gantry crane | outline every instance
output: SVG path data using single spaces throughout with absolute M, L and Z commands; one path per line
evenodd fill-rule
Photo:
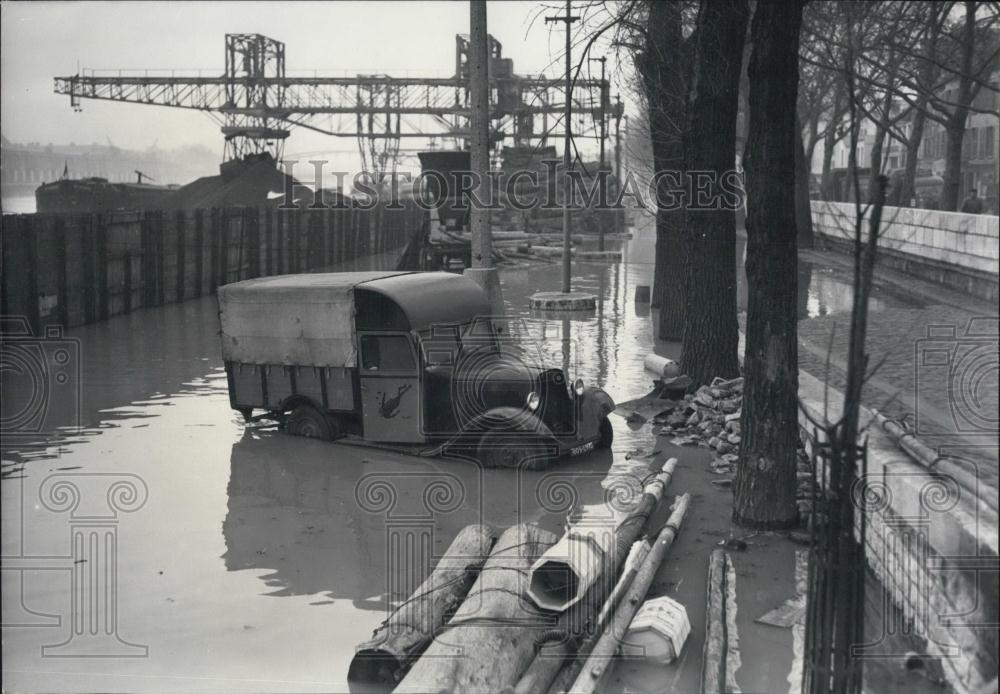
M 365 170 L 378 174 L 394 169 L 401 138 L 450 138 L 460 142 L 467 136 L 469 113 L 468 73 L 468 36 L 456 35 L 456 65 L 453 77 L 394 77 L 382 74 L 348 76 L 290 75 L 285 72 L 285 43 L 259 34 L 227 34 L 225 38 L 225 72 L 217 76 L 86 71 L 71 76 L 55 77 L 55 93 L 69 95 L 73 107 L 80 111 L 82 99 L 97 99 L 201 110 L 219 120 L 225 141 L 224 161 L 242 158 L 250 154 L 268 152 L 280 161 L 284 142 L 293 126 L 334 136 L 356 138 Z M 540 143 L 562 131 L 562 123 L 555 116 L 563 111 L 566 92 L 562 78 L 514 74 L 512 61 L 502 57 L 502 45 L 490 36 L 490 88 L 492 129 L 495 138 L 511 136 L 516 147 Z M 572 90 L 573 112 L 587 115 L 589 128 L 603 119 L 609 107 L 608 84 L 605 80 L 579 79 Z M 574 124 L 574 132 L 581 136 L 580 124 Z

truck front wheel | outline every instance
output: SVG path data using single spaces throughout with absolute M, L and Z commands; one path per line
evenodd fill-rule
M 488 433 L 480 442 L 477 449 L 477 456 L 481 464 L 487 468 L 503 468 L 533 470 L 540 470 L 546 468 L 551 460 L 551 452 L 547 446 L 535 437 L 526 432 L 522 434 L 508 434 Z
M 339 427 L 333 419 L 313 406 L 306 404 L 300 404 L 294 408 L 287 420 L 286 429 L 289 434 L 328 441 L 332 441 L 340 437 Z

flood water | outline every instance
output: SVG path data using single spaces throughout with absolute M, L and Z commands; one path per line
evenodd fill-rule
M 614 464 L 628 474 L 627 452 L 650 445 L 648 432 L 633 432 L 616 416 L 614 449 L 581 456 L 544 473 L 485 472 L 475 465 L 289 437 L 264 424 L 247 427 L 230 407 L 219 349 L 215 298 L 149 309 L 73 330 L 68 337 L 79 349 L 78 391 L 64 388 L 48 405 L 67 428 L 5 443 L 2 472 L 4 688 L 9 691 L 347 691 L 346 670 L 354 650 L 384 618 L 390 601 L 410 593 L 459 530 L 470 522 L 487 522 L 502 526 L 531 521 L 556 531 L 571 505 L 604 499 L 600 483 Z M 597 312 L 578 320 L 532 316 L 525 306 L 533 291 L 559 289 L 558 265 L 536 265 L 502 272 L 504 297 L 510 313 L 521 319 L 541 359 L 605 389 L 618 401 L 646 394 L 652 383 L 641 362 L 654 341 L 650 310 L 633 302 L 635 286 L 650 283 L 653 241 L 647 229 L 626 245 L 622 264 L 576 265 L 574 288 L 598 296 Z M 850 292 L 834 270 L 813 270 L 804 301 L 811 316 L 844 310 Z M 5 374 L 4 399 L 26 397 L 16 381 Z M 74 565 L 72 543 L 89 542 L 87 563 Z M 658 344 L 659 352 L 677 357 L 678 345 Z

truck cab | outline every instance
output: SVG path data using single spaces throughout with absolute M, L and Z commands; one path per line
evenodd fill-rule
M 401 448 L 422 454 L 472 456 L 492 467 L 541 467 L 553 459 L 611 445 L 611 428 L 607 418 L 615 404 L 603 390 L 577 382 L 571 384 L 563 371 L 533 363 L 505 332 L 503 321 L 491 316 L 487 297 L 477 284 L 464 276 L 441 272 L 349 273 L 293 275 L 254 279 L 219 288 L 221 337 L 231 405 L 248 419 L 272 418 L 282 423 L 290 434 L 333 440 L 346 437 L 355 442 Z

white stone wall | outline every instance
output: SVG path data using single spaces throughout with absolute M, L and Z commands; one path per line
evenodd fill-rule
M 1000 270 L 1000 218 L 993 215 L 978 215 L 909 208 L 885 207 L 883 211 L 883 227 L 879 246 L 921 258 L 996 275 Z M 852 240 L 854 236 L 855 204 L 812 200 L 814 232 L 836 239 Z

